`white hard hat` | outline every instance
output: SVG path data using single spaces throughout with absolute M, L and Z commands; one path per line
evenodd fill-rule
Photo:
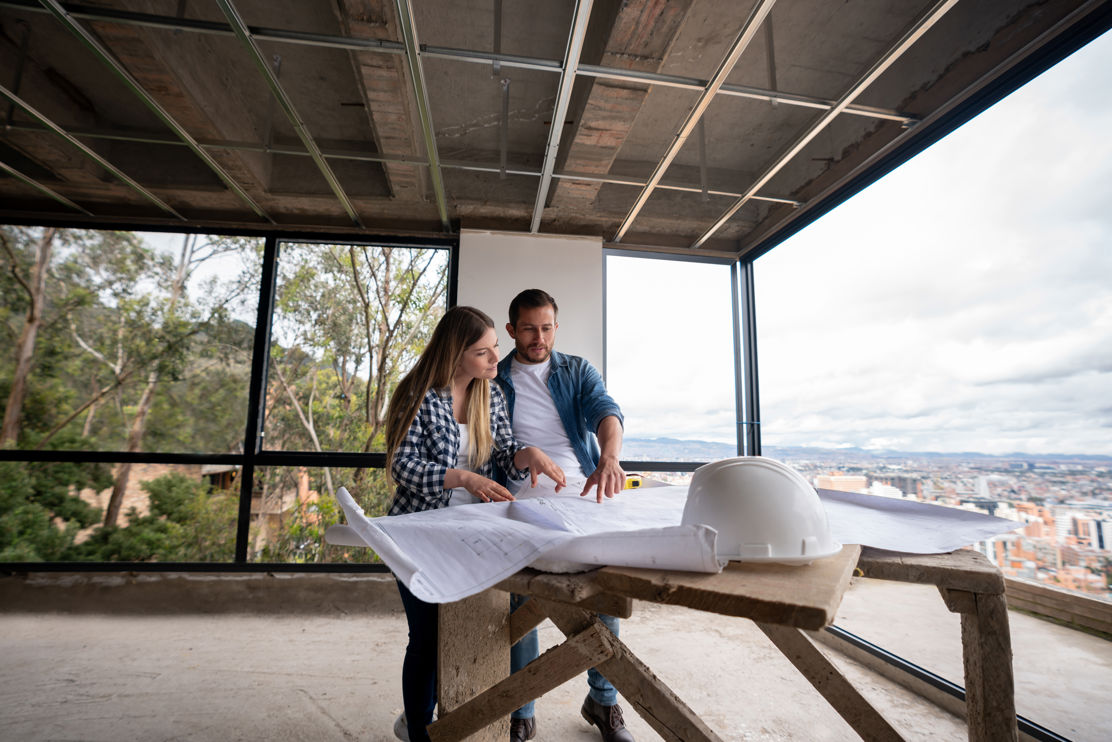
M 842 547 L 831 535 L 826 513 L 815 489 L 796 471 L 774 459 L 750 456 L 725 459 L 702 466 L 694 472 L 682 518 L 682 524 L 703 524 L 718 530 L 716 553 L 722 559 L 758 562 L 762 561 L 801 564 L 837 553 Z

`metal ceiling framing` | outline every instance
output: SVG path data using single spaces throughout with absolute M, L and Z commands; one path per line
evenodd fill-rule
M 615 233 L 612 242 L 619 242 L 627 232 L 671 164 L 700 120 L 738 61 L 758 31 L 777 0 L 758 0 L 729 49 L 677 132 L 667 150 L 658 163 L 649 179 Z
M 447 210 L 447 202 L 434 130 L 420 50 L 412 7 L 409 0 L 396 0 L 399 28 L 404 39 L 406 59 L 415 95 L 425 144 L 429 170 L 442 227 L 445 232 L 452 232 Z
M 116 132 L 108 130 L 85 130 L 71 129 L 67 131 L 74 138 L 99 139 L 176 146 L 185 146 L 184 142 L 170 136 Z M 305 157 L 310 154 L 295 145 L 265 144 L 220 140 L 198 139 L 204 148 L 246 152 L 269 153 Z M 408 156 L 321 149 L 323 156 L 328 159 L 373 162 L 395 162 L 427 167 L 425 159 Z M 641 188 L 647 183 L 646 179 L 629 176 L 568 172 L 553 172 L 553 179 L 601 183 Z M 474 161 L 441 159 L 441 168 L 501 174 L 501 164 Z M 697 193 L 703 192 L 701 185 L 662 181 L 657 185 L 658 189 Z M 539 178 L 542 172 L 537 168 L 507 165 L 505 174 Z M 800 201 L 778 196 L 756 194 L 750 199 L 796 206 L 803 205 Z M 45 132 L 47 127 L 16 122 L 5 127 L 13 130 Z M 741 191 L 709 188 L 707 192 L 711 195 L 735 198 L 742 196 Z
M 231 25 L 216 22 L 157 15 L 66 3 L 62 3 L 72 17 L 85 20 L 111 22 L 177 31 L 202 33 L 227 36 L 236 35 Z M 248 25 L 247 29 L 255 40 L 339 49 L 349 51 L 406 54 L 404 43 L 385 40 L 365 39 Z M 560 73 L 564 69 L 561 60 L 439 46 L 421 45 L 421 56 L 488 65 L 493 64 L 506 67 Z M 689 90 L 704 90 L 709 82 L 698 78 L 585 64 L 578 64 L 577 75 Z M 836 101 L 744 85 L 724 84 L 718 93 L 817 109 L 827 109 L 834 105 Z M 844 112 L 848 114 L 915 124 L 916 117 L 890 109 L 860 105 L 849 105 Z M 1 0 L 0 7 L 42 12 L 35 0 Z
M 701 91 L 699 109 L 686 124 L 650 180 L 553 171 L 563 127 L 551 128 L 541 170 L 498 167 L 497 171 L 540 178 L 530 231 L 537 232 L 552 178 L 642 187 L 641 202 L 655 189 L 703 192 L 698 187 L 660 182 L 663 174 L 686 138 L 685 129 L 699 121 L 714 93 L 782 103 L 828 111 L 841 104 L 840 112 L 914 125 L 918 119 L 898 111 L 850 104 L 785 92 L 724 83 L 729 69 L 709 80 L 578 63 L 592 3 L 586 0 L 577 3 L 564 61 L 419 44 L 409 0 L 397 0 L 404 42 L 345 37 L 247 25 L 230 0 L 217 0 L 228 24 L 43 0 L 42 5 L 8 0 L 0 6 L 53 13 L 99 55 L 188 146 L 261 217 L 273 221 L 204 150 L 205 148 L 270 152 L 311 156 L 353 223 L 361 227 L 361 218 L 326 160 L 347 159 L 379 162 L 405 162 L 429 167 L 443 230 L 450 231 L 441 167 L 490 172 L 485 164 L 440 162 L 420 57 L 425 56 L 468 62 L 562 73 L 554 121 L 564 118 L 577 75 L 590 77 Z M 236 37 L 245 45 L 308 152 L 289 147 L 195 140 L 187 134 L 97 41 L 76 22 L 76 18 Z M 329 152 L 321 150 L 256 44 L 260 40 L 356 51 L 404 54 L 409 64 L 429 157 L 424 160 L 397 155 Z M 799 205 L 798 200 L 710 188 L 708 194 Z M 775 0 L 762 0 L 750 15 L 759 19 L 745 28 L 757 28 Z M 614 239 L 618 242 L 628 229 L 629 216 Z M 743 29 L 747 42 L 753 37 Z
M 38 190 L 53 199 L 65 205 L 90 217 L 95 216 L 91 212 L 48 187 L 4 162 L 0 160 L 0 169 L 29 186 Z
M 227 187 L 231 190 L 259 216 L 269 222 L 275 223 L 270 217 L 198 143 L 143 87 L 139 82 L 103 45 L 98 39 L 66 11 L 57 0 L 40 0 L 44 8 L 48 9 L 67 29 L 75 35 L 107 66 L 115 73 L 118 78 L 214 172 Z
M 661 86 L 687 90 L 704 90 L 710 81 L 695 78 L 658 73 L 616 69 L 593 65 L 581 65 L 578 71 L 580 75 L 613 80 Z M 723 84 L 718 91 L 719 95 L 742 97 L 770 102 L 817 109 L 830 109 L 836 102 L 831 100 L 736 84 Z M 890 109 L 852 104 L 845 109 L 845 113 L 866 117 L 897 121 L 906 125 L 917 123 L 917 117 Z
M 610 209 L 627 208 L 618 194 L 596 202 L 601 211 L 562 214 L 554 230 L 605 230 L 615 245 L 628 237 L 635 242 L 652 242 L 656 240 L 632 237 L 633 232 L 668 235 L 660 247 L 682 253 L 717 251 L 719 242 L 732 244 L 740 256 L 753 245 L 764 244 L 788 225 L 798 225 L 810 220 L 802 215 L 816 213 L 847 189 L 856 190 L 889 161 L 902 161 L 900 152 L 916 153 L 934 134 L 941 116 L 944 122 L 961 117 L 946 113 L 956 106 L 962 111 L 992 97 L 994 75 L 1004 75 L 1006 79 L 1023 77 L 1023 72 L 1012 67 L 1021 66 L 1023 57 L 1011 45 L 1031 46 L 1037 54 L 1032 58 L 1037 66 L 1038 60 L 1053 58 L 1051 23 L 1073 30 L 1075 25 L 1088 22 L 1081 15 L 1109 0 L 1062 0 L 1047 10 L 1033 0 L 1017 2 L 1015 11 L 962 3 L 962 15 L 974 22 L 964 52 L 958 52 L 954 41 L 943 43 L 933 35 L 921 45 L 917 42 L 957 4 L 956 0 L 924 0 L 930 8 L 904 30 L 903 36 L 835 101 L 823 96 L 822 74 L 829 76 L 829 69 L 804 74 L 797 63 L 791 76 L 795 87 L 808 90 L 810 96 L 780 90 L 779 67 L 792 61 L 772 56 L 771 29 L 769 27 L 774 0 L 753 0 L 736 10 L 748 16 L 733 44 L 709 79 L 661 72 L 666 68 L 702 76 L 706 69 L 690 63 L 701 42 L 687 36 L 674 64 L 647 66 L 623 58 L 602 57 L 606 64 L 583 63 L 587 26 L 601 32 L 592 22 L 592 0 L 578 0 L 560 13 L 572 13 L 571 20 L 547 21 L 543 37 L 538 26 L 526 26 L 534 48 L 554 48 L 567 34 L 563 60 L 504 53 L 498 28 L 492 51 L 420 45 L 413 0 L 395 0 L 400 36 L 386 39 L 369 38 L 376 33 L 339 36 L 323 19 L 319 26 L 331 34 L 297 30 L 316 26 L 289 19 L 309 18 L 301 8 L 283 16 L 291 28 L 271 28 L 246 24 L 247 0 L 217 0 L 224 19 L 210 12 L 201 14 L 212 20 L 186 18 L 180 2 L 176 16 L 50 0 L 0 0 L 0 7 L 51 15 L 72 33 L 143 102 L 169 131 L 136 131 L 89 126 L 63 128 L 21 101 L 7 108 L 19 107 L 18 121 L 10 120 L 8 130 L 54 132 L 176 221 L 189 221 L 137 181 L 144 179 L 142 170 L 129 166 L 139 179 L 129 177 L 89 147 L 96 146 L 93 139 L 189 147 L 221 181 L 259 217 L 273 224 L 274 221 L 250 195 L 264 193 L 238 172 L 222 152 L 268 153 L 312 158 L 333 193 L 316 190 L 313 203 L 298 204 L 290 199 L 305 193 L 302 185 L 266 196 L 275 200 L 260 200 L 277 217 L 288 214 L 294 223 L 303 218 L 331 220 L 336 210 L 330 196 L 336 197 L 356 228 L 366 228 L 356 209 L 357 201 L 368 220 L 372 219 L 369 204 L 376 203 L 374 221 L 423 231 L 436 231 L 428 197 L 422 198 L 418 190 L 404 200 L 392 200 L 380 213 L 376 201 L 350 199 L 334 170 L 337 161 L 404 164 L 428 168 L 440 228 L 451 233 L 454 209 L 496 229 L 522 229 L 526 221 L 536 233 L 544 221 L 545 205 L 557 180 L 580 184 L 604 184 L 640 190 L 621 222 Z M 150 50 L 121 51 L 119 59 L 89 21 L 239 39 L 263 74 L 275 102 L 282 106 L 300 141 L 289 139 L 281 143 L 194 138 L 181 124 L 189 119 L 156 96 L 156 82 L 130 72 L 132 61 L 143 64 Z M 259 47 L 264 41 L 372 54 L 361 58 L 384 82 L 405 87 L 402 77 L 408 72 L 415 96 L 405 102 L 406 114 L 420 129 L 426 152 L 413 151 L 410 144 L 388 144 L 385 148 L 407 154 L 384 153 L 366 145 L 364 133 L 356 127 L 342 132 L 325 147 L 310 133 L 314 111 L 303 106 L 303 112 L 310 116 L 302 119 L 291 96 L 298 93 L 289 80 L 280 81 Z M 537 137 L 530 145 L 511 150 L 508 136 L 505 85 L 502 98 L 502 128 L 493 147 L 487 134 L 471 134 L 482 127 L 460 128 L 470 139 L 451 139 L 464 134 L 435 130 L 430 103 L 438 103 L 445 82 L 439 77 L 426 79 L 423 59 L 427 57 L 488 66 L 504 75 L 506 69 L 537 71 L 529 93 L 539 100 L 544 94 L 547 73 L 559 73 L 552 122 L 547 132 L 539 128 L 531 133 Z M 764 146 L 773 154 L 768 159 L 734 174 L 735 182 L 720 183 L 715 189 L 707 177 L 708 158 L 723 141 L 709 141 L 710 150 L 699 157 L 697 174 L 666 177 L 682 154 L 684 143 L 696 135 L 710 104 L 720 96 L 732 96 L 809 109 L 815 114 L 804 118 L 805 127 L 789 133 L 789 146 L 781 150 L 778 137 L 765 136 Z M 557 170 L 562 146 L 566 151 L 573 135 L 564 136 L 576 82 L 582 78 L 613 82 L 615 90 L 631 85 L 642 89 L 671 88 L 694 94 L 698 99 L 693 107 L 682 98 L 658 89 L 651 112 L 658 118 L 646 117 L 643 136 L 630 140 L 628 149 L 607 154 L 591 137 L 607 137 L 610 130 L 586 132 L 585 147 L 599 146 L 598 158 L 604 165 L 597 174 L 593 165 L 571 166 L 570 161 L 562 173 Z M 865 131 L 850 145 L 868 143 L 852 161 L 848 170 L 828 171 L 823 179 L 808 186 L 785 177 L 796 172 L 789 164 L 798 161 L 838 116 L 864 117 L 867 120 L 853 129 Z M 842 64 L 852 69 L 875 52 L 868 51 L 875 39 L 893 38 L 897 33 L 891 24 L 899 13 L 916 11 L 893 2 L 883 20 L 861 10 L 857 17 L 847 8 L 837 13 L 850 13 L 849 21 L 839 20 L 840 35 L 823 40 L 823 54 L 838 54 Z M 465 13 L 452 23 L 466 22 L 465 45 L 475 45 L 486 29 L 487 16 L 475 17 L 464 0 L 444 1 L 449 14 L 440 19 L 433 9 L 427 17 L 421 16 L 422 29 L 431 38 L 455 38 L 444 25 L 451 13 Z M 662 210 L 649 219 L 648 204 L 656 190 L 699 195 L 705 203 L 713 195 L 730 206 L 708 226 L 714 212 L 700 216 L 701 209 L 685 210 L 686 200 L 661 201 Z M 812 34 L 820 22 L 806 13 L 777 13 L 776 43 L 798 44 L 800 28 Z M 885 75 L 882 89 L 874 84 L 909 47 L 922 48 L 925 55 L 937 55 L 938 70 L 920 70 L 909 75 L 905 69 Z M 444 170 L 495 174 L 522 178 L 522 182 L 499 183 L 474 176 L 459 182 L 478 186 L 473 192 L 455 194 L 451 201 L 445 191 Z M 737 224 L 737 215 L 749 201 L 782 203 L 798 208 L 793 212 L 774 210 L 761 217 L 759 225 Z M 33 171 L 18 173 L 19 167 L 7 166 L 19 180 L 58 203 L 85 211 L 66 197 L 74 197 L 77 191 L 60 193 L 35 180 Z M 593 101 L 605 115 L 637 115 L 639 102 L 617 96 Z M 750 64 L 744 52 L 763 31 L 765 35 L 766 65 Z M 496 115 L 484 98 L 469 102 L 470 108 L 456 110 L 457 117 Z M 910 112 L 855 102 L 876 91 L 876 104 L 912 107 L 898 100 L 917 100 L 916 106 L 939 106 Z M 724 17 L 718 5 L 696 15 L 691 30 Z M 867 121 L 893 122 L 905 127 L 901 133 L 889 124 L 879 140 L 867 133 L 876 131 Z M 725 79 L 743 67 L 746 79 L 768 87 L 730 84 Z M 373 54 L 405 55 L 407 72 L 383 58 L 375 63 Z M 178 196 L 182 204 L 210 204 L 186 188 Z M 575 185 L 568 192 L 597 198 L 598 186 Z M 397 91 L 382 99 L 387 102 L 381 113 L 393 117 Z M 735 28 L 716 28 L 716 43 L 726 43 Z M 677 130 L 673 119 L 659 117 L 660 106 L 668 106 L 669 116 L 677 114 L 684 122 Z M 249 225 L 252 216 L 239 208 L 230 219 Z M 928 92 L 935 83 L 946 79 L 938 93 L 912 98 L 920 90 Z M 666 152 L 646 143 L 669 136 Z M 136 200 L 121 189 L 114 189 L 108 198 Z M 726 240 L 726 229 L 741 229 L 741 238 Z M 136 34 L 113 28 L 113 33 L 122 33 L 121 44 Z M 964 43 L 963 29 L 949 29 L 958 35 L 957 44 Z M 626 50 L 631 59 L 638 58 L 638 47 Z M 450 117 L 438 122 L 441 128 L 456 120 Z M 758 193 L 772 185 L 784 191 Z M 160 186 L 157 190 L 163 197 L 172 192 Z M 452 75 L 456 68 L 448 67 L 442 73 Z M 440 146 L 451 159 L 441 159 Z M 551 103 L 539 107 L 541 117 Z M 767 65 L 767 80 L 759 75 Z M 901 88 L 902 84 L 918 85 L 918 88 Z M 527 197 L 535 196 L 532 210 Z M 378 23 L 377 17 L 360 21 Z M 29 203 L 43 196 L 28 196 Z M 1092 23 L 1108 24 L 1099 18 Z
M 569 104 L 593 3 L 593 0 L 577 0 L 575 12 L 569 35 L 565 53 L 558 93 L 545 150 L 540 182 L 536 196 L 530 228 L 531 232 L 536 233 L 539 228 L 553 173 Z
M 986 73 L 979 76 L 945 104 L 916 123 L 924 127 L 931 127 L 952 114 L 954 110 L 964 105 L 971 98 L 1044 46 L 1103 4 L 1107 0 L 1088 0 L 1048 28 Z M 905 145 L 910 134 L 908 130 L 872 154 L 862 166 L 867 169 L 892 156 L 894 152 Z M 760 239 L 753 244 L 743 245 L 737 257 L 751 260 L 764 253 L 761 244 L 764 240 Z M 842 184 L 835 184 L 813 197 L 812 201 L 820 201 L 832 195 Z M 750 200 L 762 200 L 755 196 L 750 196 Z M 796 206 L 804 206 L 801 202 Z
M 231 25 L 236 36 L 248 51 L 255 65 L 259 69 L 272 93 L 283 110 L 298 136 L 329 186 L 355 225 L 362 228 L 363 224 L 356 209 L 317 144 L 271 66 L 267 62 L 246 24 L 231 0 L 215 0 Z
M 700 248 L 714 234 L 725 225 L 740 208 L 750 200 L 752 193 L 763 187 L 797 155 L 851 103 L 885 72 L 905 52 L 956 5 L 959 0 L 939 0 L 915 21 L 897 42 L 875 62 L 849 89 L 834 106 L 824 113 L 758 177 L 740 198 L 733 204 L 691 245 L 692 249 Z
M 48 129 L 68 142 L 89 158 L 121 181 L 166 212 L 183 221 L 188 220 L 165 202 L 77 139 L 70 133 L 33 107 L 14 92 L 0 84 L 0 93 Z

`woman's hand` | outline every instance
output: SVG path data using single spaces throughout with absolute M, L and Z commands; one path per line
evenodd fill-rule
M 566 484 L 566 479 L 563 471 L 550 457 L 537 447 L 528 447 L 515 454 L 514 465 L 519 469 L 529 469 L 531 478 L 531 487 L 537 487 L 539 475 L 543 474 L 549 477 L 556 485 L 554 492 L 559 492 Z
M 449 469 L 445 477 L 444 488 L 449 489 L 461 486 L 482 502 L 511 501 L 515 499 L 505 487 L 490 479 L 469 471 L 456 469 Z

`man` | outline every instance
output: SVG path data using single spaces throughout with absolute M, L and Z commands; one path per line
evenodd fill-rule
M 505 393 L 515 437 L 522 443 L 542 449 L 562 468 L 569 484 L 584 480 L 580 496 L 588 494 L 593 487 L 598 504 L 622 491 L 626 476 L 619 463 L 623 429 L 621 409 L 607 393 L 599 372 L 583 358 L 553 351 L 559 309 L 551 296 L 538 288 L 520 292 L 510 304 L 507 330 L 516 346 L 499 364 L 497 380 Z M 581 708 L 582 717 L 599 728 L 604 742 L 633 742 L 617 702 L 617 692 L 607 679 L 593 668 L 587 672 L 590 691 Z M 523 742 L 536 736 L 533 701 L 511 714 L 510 742 Z M 511 648 L 511 672 L 516 672 L 540 654 L 536 628 Z M 617 636 L 619 619 L 599 614 L 603 623 Z M 516 496 L 531 485 L 529 479 L 510 487 Z M 527 598 L 513 594 L 510 608 L 515 611 Z

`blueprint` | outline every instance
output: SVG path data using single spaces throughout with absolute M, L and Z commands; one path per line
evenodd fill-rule
M 618 497 L 597 503 L 592 496 L 578 497 L 579 488 L 571 487 L 559 493 L 543 486 L 512 502 L 480 503 L 404 515 L 369 518 L 342 486 L 336 494 L 348 524 L 331 526 L 324 537 L 329 544 L 372 548 L 414 595 L 427 602 L 451 602 L 476 594 L 528 566 L 552 572 L 573 572 L 604 565 L 715 573 L 724 566 L 715 555 L 716 529 L 706 525 L 681 525 L 687 486 L 657 486 L 622 492 Z M 823 490 L 818 493 L 827 512 L 833 537 L 842 544 L 857 544 L 910 553 L 943 553 L 1019 528 L 1021 523 L 964 510 L 900 499 Z
M 854 543 L 892 551 L 921 554 L 949 552 L 1022 527 L 1022 523 L 973 511 L 904 499 L 819 489 L 819 496 L 825 508 L 833 536 L 841 543 Z

